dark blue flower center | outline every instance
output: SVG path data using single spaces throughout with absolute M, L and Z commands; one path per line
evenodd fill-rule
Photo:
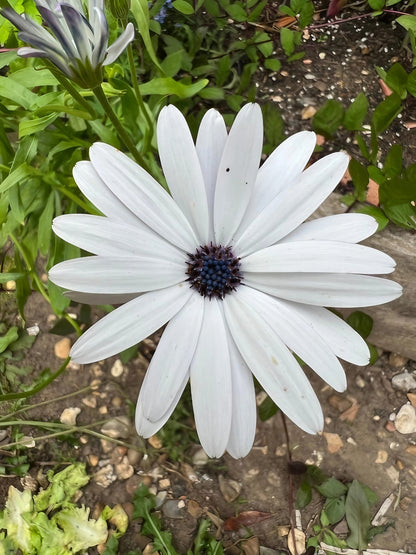
M 240 282 L 242 277 L 239 270 L 240 264 L 239 259 L 234 256 L 230 247 L 216 246 L 212 245 L 199 247 L 194 254 L 189 254 L 188 267 L 187 273 L 189 276 L 188 280 L 193 288 L 197 289 L 202 296 L 215 297 L 223 299 L 224 295 L 233 291 Z

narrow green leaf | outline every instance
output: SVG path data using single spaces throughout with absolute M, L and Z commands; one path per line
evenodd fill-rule
M 204 99 L 213 100 L 220 100 L 224 98 L 224 91 L 222 88 L 218 87 L 208 87 L 200 91 L 199 96 Z
M 402 105 L 400 97 L 394 93 L 393 94 L 385 98 L 375 109 L 373 113 L 372 122 L 374 133 L 376 137 L 383 133 L 402 110 Z
M 348 491 L 345 508 L 347 523 L 350 530 L 350 535 L 347 540 L 348 546 L 353 548 L 362 550 L 367 548 L 368 544 L 367 538 L 370 527 L 370 510 L 368 501 L 364 491 L 360 484 L 357 480 L 354 480 L 351 485 Z
M 9 345 L 18 339 L 18 329 L 16 326 L 12 326 L 6 333 L 6 334 L 1 337 L 0 338 L 0 353 L 2 353 L 7 349 Z
M 221 57 L 218 63 L 216 72 L 215 77 L 216 85 L 219 87 L 223 86 L 226 82 L 229 76 L 231 69 L 231 62 L 230 57 L 228 54 Z
M 53 122 L 55 121 L 59 114 L 57 113 L 52 113 L 42 117 L 24 120 L 20 121 L 19 126 L 19 138 L 36 133 L 44 129 Z
M 399 144 L 392 145 L 387 154 L 384 163 L 384 172 L 387 178 L 395 177 L 401 174 L 402 169 L 403 155 L 403 147 Z
M 358 196 L 359 200 L 365 200 L 366 195 L 366 191 L 369 181 L 369 176 L 367 168 L 356 160 L 351 158 L 349 165 L 349 170 L 352 180 L 357 191 Z
M 149 95 L 153 94 L 158 95 L 165 95 L 174 94 L 181 98 L 188 98 L 193 96 L 199 92 L 208 85 L 209 81 L 208 79 L 202 79 L 190 85 L 185 85 L 182 83 L 176 81 L 169 77 L 165 77 L 163 78 L 157 78 L 153 79 L 149 82 L 140 85 L 140 92 L 144 95 Z
M 415 69 L 408 75 L 407 84 L 407 89 L 410 94 L 414 97 L 416 97 L 416 69 Z
M 6 177 L 0 185 L 0 193 L 4 193 L 16 184 L 20 183 L 34 173 L 34 169 L 32 168 L 25 162 L 18 167 Z
M 389 205 L 387 204 L 382 207 L 387 217 L 394 223 L 406 229 L 410 229 L 412 230 L 416 229 L 416 208 L 408 202 L 403 204 Z
M 385 79 L 386 83 L 390 88 L 392 90 L 402 98 L 406 98 L 406 90 L 408 78 L 408 74 L 401 64 L 397 62 L 388 70 Z
M 148 4 L 147 0 L 131 0 L 131 11 L 136 21 L 139 32 L 143 40 L 146 49 L 152 61 L 159 70 L 163 71 L 160 64 L 154 49 L 153 44 L 150 37 L 149 28 L 149 17 Z
M 241 4 L 235 2 L 224 7 L 224 8 L 228 14 L 231 18 L 238 22 L 243 22 L 247 20 L 247 14 Z
M 305 480 L 300 484 L 296 494 L 295 504 L 298 509 L 302 509 L 306 507 L 310 503 L 312 499 L 312 489 L 310 484 Z
M 58 85 L 58 81 L 51 72 L 47 69 L 36 69 L 32 66 L 24 68 L 9 74 L 8 78 L 20 84 L 20 85 L 29 89 L 33 89 L 34 87 L 47 86 L 53 86 Z
M 333 133 L 337 130 L 342 123 L 344 116 L 344 108 L 339 102 L 333 99 L 329 99 L 318 111 L 313 118 L 313 127 L 316 132 L 328 138 L 332 137 Z
M 364 93 L 360 93 L 357 97 L 348 108 L 345 113 L 344 119 L 343 123 L 345 128 L 352 131 L 357 131 L 361 129 L 366 115 L 368 110 L 369 104 L 368 100 Z
M 163 71 L 167 77 L 174 77 L 178 73 L 181 68 L 183 56 L 185 52 L 184 49 L 181 49 L 171 53 L 162 61 L 161 66 Z
M 395 21 L 405 28 L 408 31 L 410 31 L 416 34 L 416 16 L 414 15 L 403 15 L 398 17 Z
M 0 76 L 0 96 L 9 100 L 15 105 L 19 105 L 26 109 L 30 109 L 31 105 L 35 103 L 38 97 L 28 89 L 25 87 L 8 78 L 9 77 Z
M 278 412 L 278 406 L 273 402 L 271 398 L 267 396 L 260 405 L 259 408 L 259 417 L 261 421 L 266 421 L 268 420 Z
M 363 206 L 357 212 L 369 215 L 375 218 L 378 224 L 378 231 L 380 231 L 388 225 L 389 221 L 382 210 L 375 206 Z
M 295 36 L 294 31 L 291 30 L 287 28 L 283 27 L 280 31 L 280 37 L 281 45 L 286 55 L 286 56 L 290 56 L 294 51 L 295 47 Z
M 45 255 L 49 252 L 51 239 L 52 225 L 52 220 L 54 212 L 55 197 L 55 193 L 53 191 L 49 196 L 45 207 L 39 219 L 38 232 L 38 247 L 41 254 Z
M 7 273 L 0 273 L 0 284 L 6 283 L 9 281 L 14 281 L 24 276 L 24 274 L 20 272 L 9 272 Z

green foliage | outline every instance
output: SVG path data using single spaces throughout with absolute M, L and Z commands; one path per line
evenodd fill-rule
M 31 369 L 30 367 L 18 365 L 17 363 L 22 361 L 26 355 L 26 351 L 31 348 L 36 336 L 29 336 L 27 332 L 15 326 L 9 327 L 4 322 L 0 322 L 0 357 L 0 390 L 2 394 L 16 388 L 19 384 L 19 377 L 27 375 Z
M 298 489 L 296 497 L 296 507 L 305 508 L 312 501 L 312 489 L 320 494 L 324 499 L 323 507 L 320 513 L 318 522 L 312 526 L 313 534 L 308 540 L 307 547 L 318 547 L 321 541 L 334 547 L 348 547 L 360 549 L 365 549 L 374 535 L 384 532 L 390 524 L 375 527 L 371 525 L 370 507 L 376 503 L 377 498 L 371 489 L 355 480 L 349 483 L 342 482 L 332 477 L 325 476 L 320 469 L 314 466 L 309 466 Z M 333 531 L 333 526 L 345 518 L 350 533 L 346 540 L 338 538 Z

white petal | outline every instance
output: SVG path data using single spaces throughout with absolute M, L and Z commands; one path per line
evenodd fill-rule
M 176 107 L 170 105 L 162 109 L 157 122 L 157 138 L 160 158 L 162 167 L 168 186 L 173 198 L 187 218 L 196 233 L 200 244 L 208 243 L 209 225 L 208 207 L 204 180 L 196 150 L 189 128 L 184 117 Z
M 137 343 L 156 331 L 176 314 L 184 305 L 193 293 L 191 289 L 185 284 L 180 284 L 169 288 L 144 294 L 116 309 L 104 317 L 90 328 L 76 341 L 71 350 L 70 355 L 74 361 L 83 364 L 101 360 L 120 352 Z
M 257 217 L 241 234 L 234 246 L 234 251 L 237 256 L 243 256 L 275 243 L 292 231 L 311 215 L 316 208 L 327 198 L 344 174 L 348 165 L 349 157 L 343 153 L 339 152 L 326 156 L 305 170 L 296 182 L 290 187 L 283 190 Z
M 205 184 L 210 222 L 210 240 L 214 241 L 213 230 L 213 212 L 215 189 L 219 166 L 227 137 L 227 132 L 224 120 L 220 113 L 214 109 L 210 109 L 205 114 L 200 124 L 196 141 L 196 148 Z
M 69 290 L 69 291 L 62 292 L 64 296 L 71 299 L 72 301 L 85 304 L 96 305 L 106 305 L 108 304 L 113 305 L 122 304 L 134 299 L 140 295 L 136 293 L 116 294 L 100 294 L 86 293 L 74 291 Z
M 243 220 L 243 225 L 247 225 L 283 190 L 289 187 L 293 184 L 294 180 L 299 178 L 315 148 L 316 141 L 316 137 L 315 133 L 308 131 L 302 131 L 291 136 L 281 143 L 269 156 L 259 169 L 252 197 Z
M 114 194 L 143 222 L 174 245 L 187 251 L 193 252 L 198 243 L 197 239 L 186 218 L 170 195 L 143 169 L 126 155 L 109 145 L 102 143 L 95 143 L 90 149 L 90 157 L 94 168 Z
M 243 286 L 238 289 L 239 298 L 264 317 L 267 322 L 289 348 L 294 352 L 324 380 L 337 391 L 344 391 L 347 385 L 344 369 L 324 340 L 307 321 L 302 318 L 296 311 L 292 309 L 291 304 L 252 289 Z
M 259 166 L 262 149 L 263 131 L 262 116 L 260 108 L 257 104 L 247 104 L 238 113 L 226 141 L 222 158 L 219 167 L 214 200 L 214 223 L 215 239 L 217 244 L 230 244 L 247 208 L 253 189 Z
M 168 420 L 173 412 L 185 388 L 189 378 L 189 370 L 182 384 L 178 384 L 178 386 L 174 398 L 164 414 L 158 421 L 150 421 L 144 416 L 142 406 L 143 396 L 139 395 L 136 407 L 135 422 L 137 433 L 144 438 L 148 438 L 155 434 Z
M 393 272 L 395 267 L 395 262 L 390 256 L 376 249 L 361 245 L 332 241 L 297 241 L 299 242 L 280 243 L 255 252 L 241 260 L 241 272 L 276 272 L 280 273 L 291 272 L 352 273 L 385 274 Z
M 258 312 L 241 300 L 239 293 L 242 288 L 239 288 L 235 294 L 226 296 L 223 302 L 226 320 L 234 340 L 243 358 L 263 388 L 279 407 L 294 423 L 307 432 L 316 433 L 323 429 L 323 418 L 322 411 L 317 398 L 309 382 L 297 362 L 276 333 Z
M 256 430 L 256 399 L 252 373 L 241 356 L 232 338 L 230 332 L 228 340 L 231 364 L 232 388 L 232 420 L 229 440 L 227 446 L 227 450 L 233 458 L 238 458 L 245 457 L 251 449 L 253 444 Z
M 251 287 L 281 298 L 307 304 L 322 306 L 343 308 L 372 306 L 389 302 L 399 297 L 402 293 L 402 287 L 395 282 L 381 278 L 369 276 L 350 274 L 352 275 L 334 274 L 288 273 L 284 274 L 272 273 L 249 273 L 244 278 L 244 283 Z
M 378 225 L 376 220 L 369 215 L 356 213 L 341 214 L 332 215 L 303 223 L 296 229 L 282 239 L 282 242 L 312 240 L 321 240 L 338 241 L 350 243 L 357 243 L 371 236 L 377 231 Z
M 124 50 L 127 46 L 134 38 L 134 27 L 132 23 L 128 23 L 125 30 L 123 32 L 112 44 L 107 50 L 107 55 L 103 64 L 104 65 L 108 65 L 114 62 Z
M 73 176 L 79 188 L 86 197 L 90 200 L 93 205 L 105 215 L 110 217 L 115 220 L 131 224 L 136 225 L 139 220 L 111 191 L 95 170 L 91 162 L 85 161 L 81 161 L 76 164 L 73 170 Z
M 137 219 L 134 225 L 122 223 L 105 217 L 81 214 L 69 214 L 54 218 L 52 227 L 55 233 L 66 241 L 96 255 L 109 256 L 137 256 L 154 257 L 183 265 L 186 255 L 157 234 L 143 223 Z
M 291 307 L 292 312 L 296 312 L 302 318 L 323 338 L 335 355 L 353 364 L 364 366 L 368 364 L 370 359 L 370 355 L 368 347 L 364 339 L 350 326 L 341 318 L 329 310 L 321 307 L 300 304 L 288 301 L 285 301 L 287 305 Z
M 180 311 L 172 318 L 164 331 L 157 348 L 153 356 L 140 391 L 142 411 L 146 419 L 152 422 L 160 420 L 175 400 L 178 390 L 189 376 L 189 369 L 196 347 L 200 332 L 204 310 L 204 300 L 202 296 L 194 294 Z
M 109 293 L 135 293 L 165 288 L 183 282 L 186 277 L 185 271 L 186 267 L 184 263 L 178 264 L 160 259 L 147 257 L 117 257 L 91 256 L 64 261 L 54 266 L 49 272 L 49 279 L 57 285 L 66 289 L 88 293 L 98 293 L 102 294 Z
M 210 457 L 220 457 L 224 452 L 228 443 L 230 432 L 232 413 L 232 388 L 229 350 L 225 325 L 222 309 L 218 300 L 205 298 L 205 307 L 203 320 L 199 338 L 192 363 L 190 376 L 193 407 L 197 432 L 203 448 Z

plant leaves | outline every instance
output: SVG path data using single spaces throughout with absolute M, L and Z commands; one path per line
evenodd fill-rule
M 348 491 L 345 507 L 346 517 L 347 523 L 350 530 L 350 535 L 347 539 L 348 546 L 360 550 L 367 548 L 368 544 L 368 533 L 371 525 L 370 522 L 371 518 L 370 513 L 369 503 L 363 489 L 357 480 L 354 479 Z

